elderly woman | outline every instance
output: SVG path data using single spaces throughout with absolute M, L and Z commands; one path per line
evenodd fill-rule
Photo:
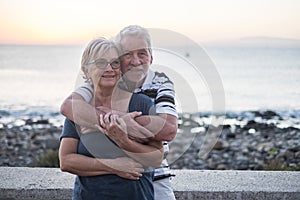
M 126 132 L 126 125 L 118 115 L 110 113 L 100 116 L 104 127 L 99 127 L 99 130 L 95 130 L 85 127 L 80 127 L 70 120 L 66 119 L 61 137 L 61 143 L 59 151 L 60 166 L 61 170 L 77 175 L 75 181 L 73 195 L 73 199 L 134 199 L 138 200 L 143 199 L 154 199 L 154 195 L 152 182 L 153 176 L 153 167 L 160 166 L 163 156 L 162 143 L 154 141 L 146 144 L 137 143 L 129 138 Z M 91 41 L 84 50 L 81 63 L 81 67 L 86 79 L 94 88 L 94 96 L 90 104 L 96 107 L 105 107 L 109 110 L 116 110 L 120 113 L 129 112 L 133 112 L 124 115 L 130 117 L 136 115 L 135 111 L 142 112 L 142 114 L 149 114 L 149 110 L 153 103 L 147 96 L 140 94 L 134 94 L 116 87 L 121 76 L 118 49 L 113 42 L 103 38 L 99 38 Z

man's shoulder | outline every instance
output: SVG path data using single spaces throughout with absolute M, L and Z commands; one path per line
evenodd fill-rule
M 93 85 L 92 85 L 89 83 L 84 83 L 84 84 L 80 86 L 75 90 L 85 90 L 90 92 L 93 93 L 93 89 L 94 91 Z
M 83 85 L 77 88 L 77 89 L 73 92 L 78 94 L 80 95 L 84 98 L 86 102 L 90 102 L 93 97 L 94 89 L 92 85 L 88 83 L 84 83 Z
M 173 84 L 173 83 L 167 75 L 163 72 L 161 72 L 149 70 L 147 80 L 145 83 L 146 84 L 155 85 L 159 85 L 168 83 Z
M 173 83 L 167 75 L 163 72 L 161 72 L 155 71 L 154 74 L 152 81 L 153 84 L 160 84 L 169 83 L 173 84 Z
M 158 91 L 164 88 L 168 88 L 173 89 L 173 83 L 165 73 L 156 71 L 149 70 L 147 77 L 144 83 L 140 89 L 138 89 L 142 91 L 146 91 L 157 94 Z M 153 95 L 149 95 L 152 96 L 154 96 Z

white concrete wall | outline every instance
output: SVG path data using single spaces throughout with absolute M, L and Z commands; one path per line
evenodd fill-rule
M 255 199 L 264 200 L 266 199 L 271 200 L 300 200 L 300 172 L 266 171 L 225 171 L 191 170 L 173 170 L 173 173 L 177 175 L 172 179 L 173 189 L 178 200 L 194 199 L 223 200 L 221 199 L 251 200 Z M 28 200 L 54 200 L 71 199 L 74 177 L 74 175 L 62 172 L 56 168 L 38 168 L 0 167 L 0 200 L 13 200 L 17 199 Z

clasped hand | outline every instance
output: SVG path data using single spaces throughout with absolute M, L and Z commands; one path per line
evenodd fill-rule
M 104 115 L 100 113 L 99 122 L 100 125 L 96 125 L 97 128 L 113 140 L 118 143 L 123 141 L 124 143 L 127 139 L 131 139 L 136 141 L 140 143 L 147 143 L 154 135 L 147 129 L 139 124 L 135 121 L 135 118 L 141 116 L 142 112 L 135 112 L 127 113 L 121 116 L 111 113 L 113 112 L 109 112 Z

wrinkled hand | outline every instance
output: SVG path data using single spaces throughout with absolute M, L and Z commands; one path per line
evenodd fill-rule
M 135 121 L 135 118 L 139 116 L 143 113 L 139 112 L 130 112 L 132 113 L 128 113 L 122 116 L 119 121 L 123 120 L 126 125 L 127 129 L 127 133 L 129 138 L 136 141 L 140 143 L 144 143 L 149 142 L 149 140 L 153 137 L 154 137 L 153 133 Z
M 113 170 L 115 174 L 123 178 L 134 180 L 138 180 L 142 175 L 142 172 L 144 172 L 143 166 L 139 163 L 128 157 L 121 157 L 109 161 L 109 163 L 107 163 Z
M 120 130 L 121 131 L 127 134 L 127 137 L 140 143 L 144 143 L 149 142 L 149 141 L 154 135 L 150 131 L 139 124 L 133 119 L 143 114 L 140 112 L 134 112 L 128 113 L 120 117 L 117 115 L 113 114 L 110 112 L 104 115 L 100 114 L 99 122 L 100 126 L 101 127 L 97 126 L 99 130 L 106 134 L 113 139 L 112 137 L 116 138 L 118 136 L 120 137 L 124 137 L 124 135 L 120 135 Z M 119 135 L 116 135 L 117 132 Z
M 107 115 L 100 115 L 99 122 L 100 122 L 100 126 L 98 125 L 96 125 L 98 129 L 108 136 L 109 137 L 118 144 L 124 143 L 129 140 L 126 129 L 126 125 L 123 120 L 119 120 L 119 118 L 117 115 L 110 113 L 105 114 Z

